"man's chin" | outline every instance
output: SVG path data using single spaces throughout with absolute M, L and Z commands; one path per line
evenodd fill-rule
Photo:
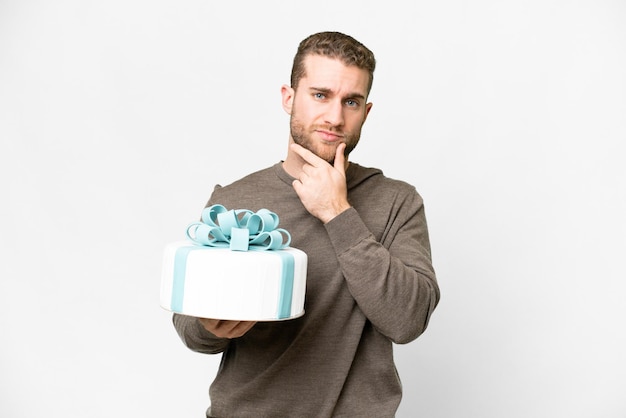
M 322 146 L 318 147 L 314 147 L 309 144 L 303 146 L 318 157 L 331 164 L 332 165 L 334 161 L 335 157 L 336 147 Z
M 319 153 L 315 153 L 317 156 L 329 163 L 329 164 L 334 165 L 335 155 L 335 151 L 333 150 L 331 154 L 331 152 Z

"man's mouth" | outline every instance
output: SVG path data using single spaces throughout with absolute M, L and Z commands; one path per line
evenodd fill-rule
M 323 140 L 332 142 L 341 140 L 343 138 L 343 134 L 336 132 L 323 129 L 318 129 L 315 131 Z

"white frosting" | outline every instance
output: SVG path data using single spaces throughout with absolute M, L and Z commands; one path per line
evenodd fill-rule
M 186 258 L 182 304 L 182 310 L 172 306 L 172 300 L 175 277 L 175 255 L 179 248 L 192 246 L 191 241 L 178 241 L 167 245 L 164 252 L 160 299 L 160 304 L 164 309 L 198 317 L 222 319 L 268 321 L 294 318 L 303 315 L 306 284 L 307 256 L 303 251 L 289 247 L 282 250 L 254 251 L 232 251 L 226 248 L 213 248 L 191 251 Z M 283 262 L 279 252 L 285 252 L 294 257 L 294 273 L 290 315 L 285 318 L 279 318 L 280 299 Z

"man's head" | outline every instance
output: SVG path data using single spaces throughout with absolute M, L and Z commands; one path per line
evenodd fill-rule
M 309 36 L 300 42 L 296 55 L 294 58 L 290 80 L 292 88 L 297 89 L 300 79 L 306 75 L 306 70 L 304 62 L 307 55 L 318 55 L 339 60 L 348 66 L 353 66 L 367 71 L 369 75 L 368 94 L 371 90 L 376 62 L 374 55 L 370 50 L 357 40 L 350 36 L 339 32 L 321 32 Z
M 282 86 L 283 107 L 287 113 L 291 115 L 290 128 L 291 140 L 332 164 L 336 150 L 340 143 L 347 144 L 343 154 L 347 156 L 356 146 L 360 138 L 361 129 L 371 107 L 367 100 L 372 84 L 375 61 L 372 52 L 352 37 L 336 32 L 323 32 L 310 36 L 301 42 L 294 60 L 291 86 Z

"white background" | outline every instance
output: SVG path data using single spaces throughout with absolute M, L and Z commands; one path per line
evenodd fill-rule
M 288 117 L 280 106 L 280 85 L 289 82 L 290 64 L 299 41 L 314 31 L 339 29 L 356 37 L 375 51 L 378 62 L 371 99 L 374 104 L 353 160 L 414 184 L 424 197 L 442 299 L 426 333 L 412 344 L 397 347 L 397 362 L 405 393 L 398 417 L 459 418 L 622 418 L 626 416 L 626 270 L 624 263 L 626 244 L 626 177 L 624 144 L 626 133 L 626 3 L 617 0 L 341 1 L 294 2 L 273 0 L 238 2 L 138 0 L 86 1 L 0 0 L 0 417 L 201 417 L 208 403 L 207 391 L 220 358 L 192 353 L 181 344 L 170 322 L 170 314 L 158 307 L 161 254 L 165 242 L 181 239 L 187 224 L 196 220 L 215 183 L 226 184 L 249 172 L 277 162 L 286 155 Z

